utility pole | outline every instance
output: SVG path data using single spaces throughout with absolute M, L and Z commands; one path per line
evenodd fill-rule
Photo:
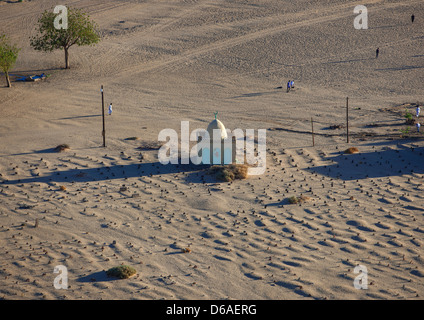
M 101 85 L 101 89 L 102 105 L 102 116 L 103 128 L 102 132 L 103 140 L 103 147 L 106 147 L 105 138 L 105 121 L 104 104 L 104 100 L 103 85 Z
M 349 118 L 348 101 L 348 96 L 346 99 L 346 122 L 347 138 L 347 143 L 349 143 Z

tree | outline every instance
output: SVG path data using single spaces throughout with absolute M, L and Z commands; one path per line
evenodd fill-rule
M 65 54 L 65 68 L 69 70 L 69 48 L 75 44 L 79 46 L 88 45 L 93 45 L 99 42 L 100 38 L 97 31 L 97 26 L 95 22 L 89 19 L 88 15 L 80 9 L 68 8 L 67 11 L 67 28 L 56 28 L 55 21 L 60 14 L 57 14 L 51 11 L 46 10 L 38 20 L 38 34 L 30 39 L 31 46 L 36 50 L 50 52 L 57 49 L 63 49 Z
M 9 39 L 5 36 L 7 35 L 1 35 L 0 38 L 0 68 L 5 74 L 6 79 L 7 83 L 7 87 L 11 87 L 11 84 L 9 76 L 9 72 L 13 67 L 17 59 L 20 49 L 16 45 L 12 45 L 9 41 Z

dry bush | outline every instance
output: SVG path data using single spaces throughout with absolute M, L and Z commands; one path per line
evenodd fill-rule
M 351 147 L 347 149 L 343 152 L 346 154 L 352 154 L 357 153 L 359 152 L 358 148 L 354 147 Z
M 57 152 L 62 152 L 70 149 L 70 146 L 67 144 L 62 144 L 57 146 L 53 149 Z
M 230 182 L 236 179 L 246 179 L 248 176 L 248 166 L 244 164 L 231 164 L 227 165 L 213 165 L 213 166 L 209 168 L 209 173 L 213 175 L 219 180 L 227 182 Z
M 296 204 L 305 202 L 310 200 L 310 197 L 302 195 L 298 197 L 294 196 L 293 196 L 289 198 L 288 197 L 288 202 L 291 204 Z
M 121 279 L 126 279 L 136 274 L 136 270 L 132 267 L 127 265 L 122 265 L 114 267 L 106 271 L 107 276 L 110 277 L 115 277 Z

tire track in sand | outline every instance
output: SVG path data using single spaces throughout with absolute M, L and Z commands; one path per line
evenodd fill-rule
M 207 45 L 184 52 L 180 55 L 172 57 L 153 61 L 153 62 L 146 64 L 140 68 L 135 68 L 135 65 L 121 70 L 127 77 L 129 72 L 137 74 L 138 73 L 150 72 L 163 73 L 176 69 L 180 66 L 185 64 L 199 57 L 208 53 L 225 49 L 239 45 L 265 37 L 298 28 L 333 21 L 345 17 L 354 16 L 353 11 L 356 2 L 349 2 L 351 3 L 331 7 L 333 8 L 320 10 L 319 13 L 324 13 L 324 15 L 314 18 L 293 23 L 289 25 L 280 25 L 262 30 L 237 37 L 215 42 Z M 309 16 L 312 12 L 305 12 L 305 16 Z M 373 0 L 372 3 L 380 2 L 382 0 Z M 387 5 L 383 7 L 379 8 L 379 10 L 385 9 Z M 348 8 L 352 8 L 352 10 L 345 10 Z M 274 19 L 280 19 L 280 17 L 275 17 Z M 172 23 L 170 20 L 168 23 Z

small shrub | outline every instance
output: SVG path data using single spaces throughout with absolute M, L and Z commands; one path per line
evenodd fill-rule
M 296 204 L 305 202 L 310 200 L 310 197 L 302 195 L 298 197 L 294 196 L 293 196 L 289 198 L 288 199 L 289 203 L 292 204 Z
M 358 148 L 354 147 L 351 147 L 347 149 L 343 152 L 346 154 L 352 154 L 357 153 L 359 152 Z
M 404 129 L 400 129 L 401 137 L 405 137 L 409 135 L 410 131 L 410 127 L 408 125 L 408 127 Z
M 62 144 L 60 145 L 59 145 L 53 149 L 57 152 L 62 152 L 70 149 L 70 146 L 67 144 Z
M 132 267 L 127 265 L 122 265 L 114 267 L 106 271 L 107 276 L 110 277 L 115 277 L 121 279 L 126 279 L 136 274 L 136 270 Z
M 299 201 L 298 197 L 294 196 L 293 196 L 289 198 L 288 199 L 289 203 L 292 204 L 297 204 Z
M 217 179 L 222 181 L 229 182 L 233 181 L 235 178 L 235 177 L 234 173 L 229 170 L 225 169 L 220 170 L 216 173 L 216 177 Z
M 407 109 L 404 116 L 406 120 L 406 124 L 409 125 L 414 125 L 415 123 L 415 121 L 413 117 L 412 113 L 410 113 Z
M 209 172 L 210 174 L 214 174 L 217 179 L 222 181 L 229 182 L 230 182 L 236 179 L 246 179 L 248 175 L 248 169 L 247 165 L 243 164 L 231 164 L 227 165 L 215 165 L 209 168 Z

